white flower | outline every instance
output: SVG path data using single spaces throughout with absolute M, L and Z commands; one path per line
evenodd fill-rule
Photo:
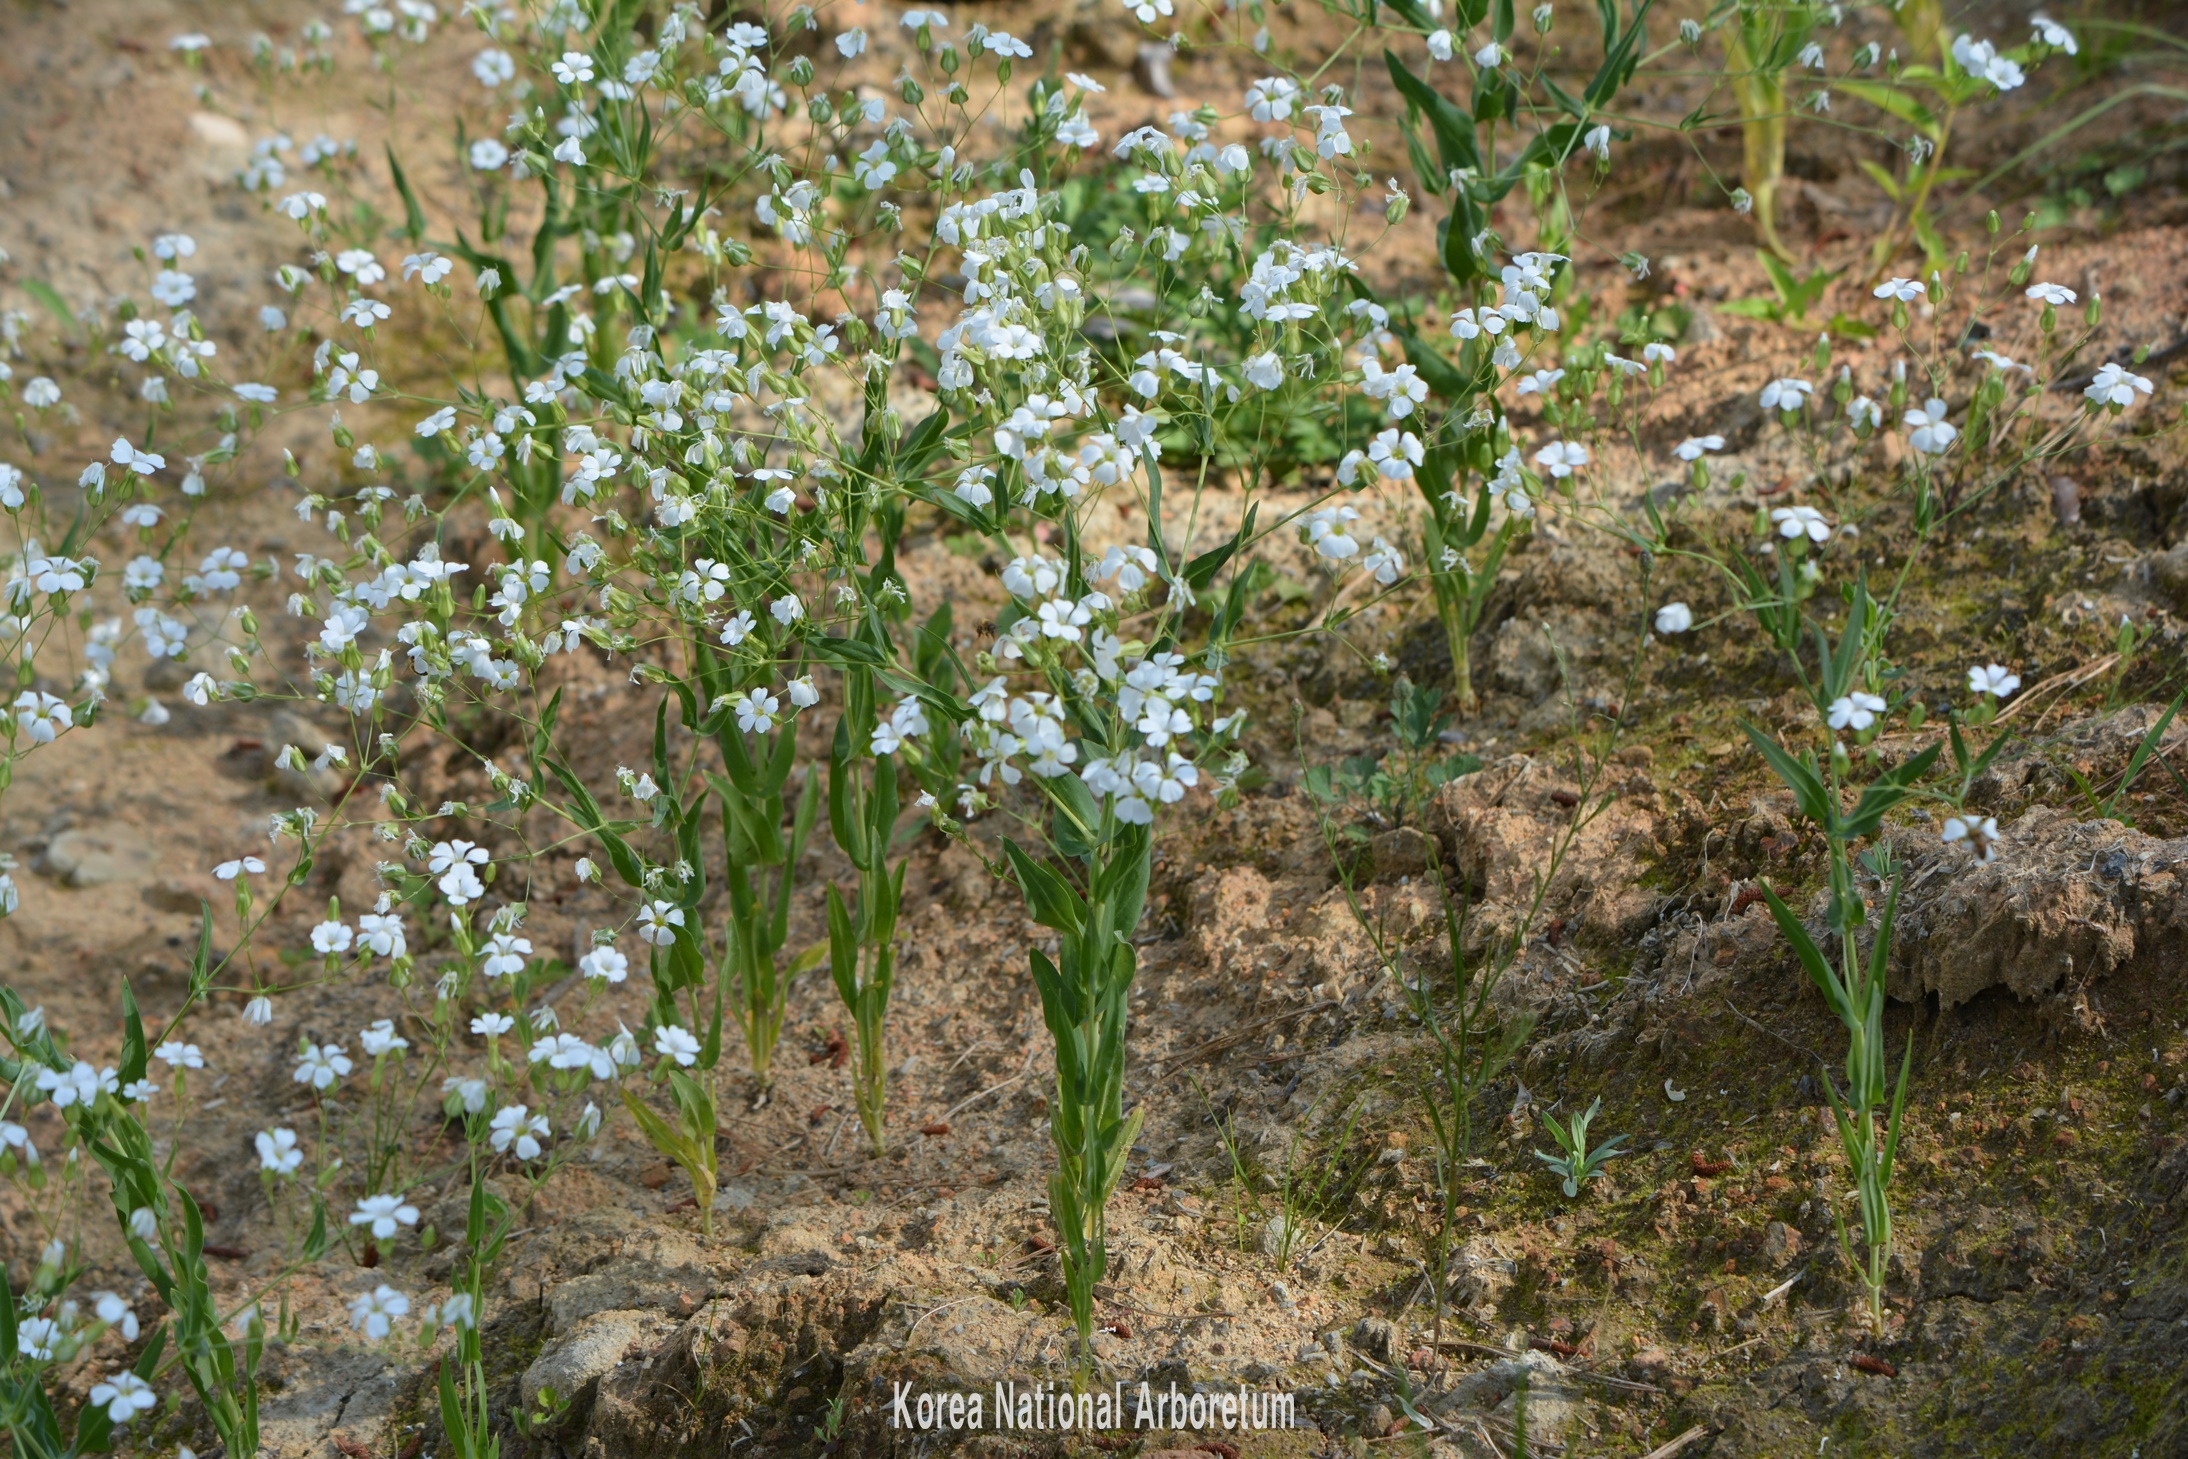
M 1848 406 L 1847 417 L 1850 425 L 1857 429 L 1866 428 L 1870 430 L 1881 429 L 1883 422 L 1883 412 L 1881 407 L 1867 396 L 1857 396 Z
M 55 1355 L 56 1346 L 62 1336 L 60 1326 L 51 1318 L 33 1317 L 21 1320 L 18 1325 L 18 1353 L 35 1361 L 51 1361 Z
M 1573 470 L 1589 463 L 1588 451 L 1577 443 L 1553 440 L 1536 453 L 1534 459 L 1552 478 L 1562 479 L 1570 475 Z
M 346 952 L 352 944 L 353 934 L 347 925 L 337 920 L 327 920 L 316 925 L 311 934 L 311 942 L 314 952 L 322 956 L 338 955 Z
M 1999 54 L 1991 41 L 1974 41 L 1964 34 L 1955 38 L 1951 48 L 1952 57 L 1966 73 L 1988 81 L 1999 91 L 2015 89 L 2024 83 L 2025 75 L 2017 63 Z
M 392 1053 L 408 1049 L 410 1043 L 396 1033 L 392 1019 L 380 1019 L 359 1034 L 361 1049 L 366 1055 L 377 1059 Z
M 456 1327 L 467 1329 L 477 1326 L 477 1314 L 471 1295 L 464 1292 L 456 1292 L 440 1303 L 429 1306 L 422 1317 L 425 1322 L 431 1328 Z
M 1817 509 L 1805 505 L 1773 509 L 1770 519 L 1776 524 L 1779 535 L 1788 540 L 1806 537 L 1814 543 L 1821 544 L 1828 540 L 1831 534 L 1831 526 Z
M 357 946 L 362 954 L 394 958 L 405 957 L 407 950 L 405 931 L 400 913 L 363 913 L 358 919 Z
M 1644 363 L 1651 364 L 1661 363 L 1667 365 L 1676 361 L 1676 351 L 1671 345 L 1660 342 L 1652 342 L 1644 346 L 1642 356 Z
M 1931 455 L 1942 454 L 1958 436 L 1957 428 L 1945 421 L 1946 403 L 1941 399 L 1932 397 L 1920 410 L 1909 410 L 1904 417 L 1904 424 L 1910 428 L 1909 443 L 1918 452 Z
M 629 964 L 628 958 L 613 946 L 602 945 L 594 947 L 579 959 L 578 968 L 584 978 L 610 984 L 619 984 L 627 978 Z
M 1260 122 L 1283 121 L 1290 117 L 1295 100 L 1301 92 L 1296 83 L 1287 78 L 1273 77 L 1256 81 L 1245 92 L 1245 101 L 1253 120 Z
M 484 87 L 495 88 L 512 79 L 516 73 L 513 59 L 504 51 L 490 48 L 479 53 L 474 57 L 471 69 L 473 74 Z
M 655 1051 L 664 1057 L 673 1059 L 680 1066 L 693 1067 L 702 1048 L 695 1036 L 680 1026 L 671 1024 L 658 1027 L 655 1034 Z
M 294 1130 L 284 1127 L 259 1132 L 254 1139 L 262 1170 L 280 1178 L 292 1177 L 305 1159 Z
M 353 277 L 359 286 L 368 286 L 385 279 L 385 269 L 372 252 L 365 249 L 350 249 L 342 251 L 335 256 L 334 262 L 339 272 Z
M 1684 602 L 1673 602 L 1660 607 L 1655 616 L 1654 625 L 1657 632 L 1666 635 L 1684 633 L 1692 627 L 1693 617 L 1691 610 Z
M 1500 65 L 1506 56 L 1503 49 L 1496 41 L 1487 44 L 1473 54 L 1473 59 L 1477 65 L 1486 69 L 1494 68 Z
M 155 1056 L 175 1069 L 202 1070 L 205 1066 L 202 1053 L 196 1045 L 178 1041 L 169 1041 L 161 1044 L 153 1051 Z
M 1971 692 L 1991 695 L 2000 699 L 2010 697 L 2020 686 L 2022 680 L 2005 666 L 1993 663 L 1986 666 L 1971 666 L 1968 671 L 1968 687 Z
M 1608 163 L 1612 136 L 1611 128 L 1606 124 L 1600 124 L 1588 130 L 1583 139 L 1583 144 L 1586 149 L 1595 155 L 1599 162 Z
M 650 945 L 664 947 L 672 945 L 676 939 L 676 929 L 686 924 L 684 910 L 666 901 L 656 900 L 642 907 L 639 912 L 639 937 Z
M 530 1161 L 538 1158 L 543 1148 L 541 1142 L 550 1135 L 549 1122 L 545 1115 L 530 1115 L 527 1106 L 520 1104 L 500 1108 L 491 1123 L 490 1143 L 496 1152 L 513 1152 L 519 1160 Z
M 2034 375 L 2031 368 L 1993 350 L 1985 348 L 1971 350 L 1971 358 L 1990 364 L 1996 370 L 2007 372 L 2018 370 L 2026 375 Z
M 554 159 L 577 167 L 586 166 L 586 157 L 578 137 L 568 137 L 558 144 L 551 154 Z
M 97 1320 L 118 1331 L 126 1342 L 136 1342 L 140 1333 L 140 1325 L 136 1315 L 128 1302 L 118 1294 L 108 1291 L 93 1293 L 93 1309 Z
M 241 1015 L 246 1023 L 252 1026 L 261 1027 L 269 1025 L 272 1019 L 272 1004 L 270 998 L 260 995 L 252 998 L 247 1002 Z
M 452 271 L 453 263 L 437 253 L 429 251 L 405 256 L 401 272 L 406 280 L 415 277 L 428 286 L 440 283 Z
M 118 1075 L 113 1068 L 97 1069 L 87 1062 L 77 1061 L 66 1072 L 41 1067 L 36 1078 L 37 1087 L 50 1095 L 56 1107 L 65 1109 L 73 1105 L 88 1107 L 95 1103 L 100 1092 L 115 1093 L 119 1087 Z
M 340 1045 L 313 1045 L 307 1042 L 292 1077 L 295 1082 L 308 1085 L 318 1091 L 325 1091 L 339 1079 L 352 1072 L 353 1064 Z
M 2151 395 L 2154 387 L 2149 379 L 2129 372 L 2117 363 L 2107 363 L 2100 368 L 2084 391 L 2085 397 L 2098 406 L 2110 405 L 2123 408 L 2133 404 L 2136 394 Z
M 1873 291 L 1874 298 L 1883 299 L 1892 299 L 1899 302 L 1912 302 L 1923 297 L 1926 291 L 1925 286 L 1917 280 L 1895 277 L 1879 285 Z
M 89 1394 L 89 1402 L 93 1408 L 103 1408 L 112 1424 L 122 1424 L 132 1420 L 139 1414 L 157 1407 L 157 1395 L 147 1382 L 131 1371 L 124 1370 L 112 1374 L 104 1381 L 93 1386 Z
M 510 1031 L 516 1025 L 514 1020 L 510 1015 L 493 1012 L 487 1012 L 474 1017 L 470 1024 L 470 1031 L 477 1035 L 488 1037 L 497 1037 Z
M 1413 468 L 1423 462 L 1425 453 L 1422 442 L 1411 432 L 1401 432 L 1395 427 L 1379 433 L 1369 444 L 1368 457 L 1383 478 L 1391 480 L 1410 480 L 1413 475 Z
M 2038 282 L 2027 287 L 2025 294 L 2029 299 L 2053 306 L 2067 305 L 2077 302 L 2078 296 L 2073 289 L 2046 282 Z
M 595 73 L 593 60 L 588 54 L 572 50 L 566 50 L 559 59 L 551 64 L 550 69 L 557 81 L 564 85 L 574 86 L 593 80 Z
M 27 1128 L 12 1121 L 0 1120 L 0 1148 L 22 1151 L 24 1162 L 31 1167 L 41 1164 L 39 1153 L 30 1138 Z
M 1726 444 L 1725 439 L 1720 435 L 1711 435 L 1685 438 L 1674 451 L 1675 456 L 1682 461 L 1693 462 L 1705 454 L 1723 450 Z
M 745 733 L 763 733 L 774 728 L 774 716 L 779 706 L 779 700 L 763 688 L 754 688 L 736 701 L 735 708 L 739 729 Z
M 370 1340 L 377 1341 L 384 1339 L 390 1334 L 395 1320 L 408 1315 L 410 1307 L 408 1298 L 388 1285 L 381 1284 L 373 1292 L 361 1295 L 350 1303 L 352 1329 L 362 1329 Z
M 2062 25 L 2054 21 L 2039 10 L 2032 14 L 2029 21 L 2036 41 L 2063 51 L 2070 55 L 2078 54 L 2078 44 L 2073 34 Z
M 1886 703 L 1881 697 L 1861 691 L 1856 691 L 1832 702 L 1828 710 L 1828 724 L 1833 730 L 1852 729 L 1858 732 L 1868 729 L 1886 708 Z
M 481 138 L 471 143 L 468 150 L 468 159 L 473 169 L 481 171 L 496 171 L 509 160 L 509 149 L 501 142 L 492 138 Z
M 2001 838 L 1995 818 L 1957 815 L 1946 819 L 1943 825 L 1941 839 L 1948 844 L 1963 840 L 1967 840 L 1977 862 L 1987 864 L 1996 858 L 1995 845 Z
M 349 1219 L 349 1225 L 367 1227 L 371 1236 L 377 1239 L 387 1239 L 396 1235 L 402 1226 L 415 1226 L 419 1219 L 419 1210 L 395 1194 L 382 1194 L 361 1198 Z
M 1768 383 L 1761 393 L 1759 403 L 1764 410 L 1796 411 L 1804 407 L 1807 398 L 1814 392 L 1809 382 L 1795 378 L 1779 378 Z

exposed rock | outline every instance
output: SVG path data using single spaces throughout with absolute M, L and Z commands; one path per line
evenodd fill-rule
M 2109 974 L 2131 958 L 2178 959 L 2188 924 L 2188 840 L 2162 841 L 2113 822 L 2079 822 L 2064 812 L 2039 807 L 2011 823 L 1991 865 L 1974 864 L 1961 849 L 1927 843 L 1909 854 L 1909 878 L 1899 913 L 1891 993 L 1905 1000 L 1935 993 L 1946 1007 L 1966 1002 L 1989 988 L 2003 986 L 2025 1000 L 2046 996 L 2070 978 L 2078 983 Z
M 1802 1239 L 1798 1231 L 1780 1221 L 1771 1221 L 1764 1229 L 1760 1251 L 1763 1261 L 1772 1269 L 1780 1269 L 1799 1256 L 1803 1246 Z
M 146 879 L 159 866 L 159 853 L 143 835 L 120 826 L 104 826 L 95 828 L 66 830 L 52 838 L 41 858 L 39 868 L 66 885 L 79 888 Z
M 620 1310 L 666 1310 L 684 1316 L 707 1299 L 712 1283 L 709 1273 L 694 1265 L 665 1267 L 650 1258 L 636 1257 L 617 1261 L 598 1271 L 571 1278 L 555 1288 L 549 1296 L 552 1332 L 565 1335 L 595 1315 Z
M 1440 788 L 1428 814 L 1429 829 L 1439 835 L 1464 879 L 1484 889 L 1475 911 L 1493 926 L 1534 902 L 1534 876 L 1548 868 L 1576 818 L 1584 823 L 1570 839 L 1544 904 L 1545 914 L 1578 923 L 1580 930 L 1611 936 L 1628 936 L 1648 922 L 1658 898 L 1633 875 L 1642 856 L 1656 848 L 1657 815 L 1647 781 L 1635 779 L 1599 815 L 1578 802 L 1579 789 L 1542 762 L 1515 754 Z
M 325 1349 L 294 1352 L 296 1379 L 260 1402 L 261 1459 L 323 1459 L 333 1451 L 330 1438 L 337 1435 L 378 1452 L 378 1439 L 393 1404 L 403 1374 L 380 1352 L 357 1349 Z
M 1507 1432 L 1514 1427 L 1524 1404 L 1526 1430 L 1531 1438 L 1558 1443 L 1581 1409 L 1582 1394 L 1570 1372 L 1550 1354 L 1528 1350 L 1508 1358 L 1496 1360 L 1460 1379 L 1436 1409 L 1436 1416 L 1449 1419 L 1486 1414 Z
M 1379 1316 L 1371 1316 L 1362 1319 L 1355 1327 L 1351 1339 L 1354 1347 L 1383 1363 L 1391 1362 L 1399 1340 L 1398 1330 L 1392 1322 Z
M 589 1408 L 594 1386 L 601 1377 L 614 1369 L 645 1333 L 645 1314 L 628 1310 L 597 1312 L 579 1322 L 572 1330 L 548 1343 L 521 1377 L 520 1398 L 526 1404 L 536 1403 L 543 1389 L 551 1388 L 559 1401 L 569 1405 L 568 1417 L 574 1419 Z

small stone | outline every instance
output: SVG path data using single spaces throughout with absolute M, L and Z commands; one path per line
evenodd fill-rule
M 146 905 L 156 910 L 194 916 L 199 914 L 204 897 L 200 890 L 174 878 L 165 878 L 146 884 L 139 895 Z
M 1143 90 L 1151 95 L 1166 99 L 1175 97 L 1176 89 L 1171 75 L 1172 49 L 1167 43 L 1143 43 L 1138 47 L 1134 70 L 1135 79 Z
M 41 869 L 67 886 L 82 888 L 147 878 L 158 864 L 158 852 L 142 836 L 117 828 L 67 830 L 51 839 L 41 860 Z
M 2055 475 L 2050 478 L 2053 508 L 2056 520 L 2060 526 L 2076 526 L 2082 518 L 2078 484 L 2073 478 L 2063 475 Z

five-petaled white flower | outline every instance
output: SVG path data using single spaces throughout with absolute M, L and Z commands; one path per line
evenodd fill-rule
M 664 900 L 655 900 L 640 908 L 638 933 L 641 939 L 654 946 L 665 947 L 675 943 L 678 928 L 686 923 L 683 909 Z
M 292 1077 L 296 1083 L 309 1085 L 317 1091 L 326 1091 L 340 1078 L 352 1072 L 353 1064 L 339 1044 L 316 1045 L 306 1042 Z
M 1705 454 L 1724 450 L 1726 443 L 1725 438 L 1720 435 L 1713 434 L 1704 436 L 1685 438 L 1674 451 L 1675 456 L 1682 461 L 1692 462 L 1698 460 Z
M 1993 663 L 1986 666 L 1971 666 L 1968 671 L 1968 687 L 1971 692 L 1990 695 L 2000 699 L 2010 697 L 2020 687 L 2021 679 L 2004 665 Z
M 381 1283 L 374 1291 L 358 1296 L 350 1305 L 352 1328 L 364 1330 L 368 1339 L 375 1341 L 383 1340 L 390 1334 L 395 1320 L 408 1315 L 410 1307 L 408 1298 L 390 1286 Z
M 666 1024 L 657 1028 L 655 1035 L 655 1051 L 664 1057 L 672 1059 L 682 1067 L 694 1066 L 702 1046 L 692 1033 L 678 1025 Z
M 578 960 L 578 969 L 585 978 L 601 983 L 618 984 L 626 980 L 629 965 L 627 956 L 613 946 L 602 945 L 594 947 Z
M 549 1122 L 545 1115 L 530 1114 L 526 1105 L 519 1104 L 500 1108 L 491 1122 L 490 1144 L 498 1152 L 513 1152 L 518 1160 L 527 1161 L 537 1159 L 543 1148 L 541 1142 L 550 1135 Z
M 202 1053 L 196 1045 L 179 1041 L 166 1041 L 154 1050 L 154 1055 L 174 1069 L 203 1069 L 205 1065 Z
M 1772 380 L 1764 388 L 1758 401 L 1764 410 L 1775 409 L 1790 412 L 1802 409 L 1808 397 L 1813 394 L 1813 386 L 1805 380 L 1787 377 Z
M 254 1139 L 262 1170 L 278 1178 L 284 1178 L 294 1175 L 301 1165 L 304 1157 L 293 1129 L 283 1127 L 259 1132 Z
M 1803 505 L 1773 509 L 1770 519 L 1776 524 L 1779 535 L 1789 540 L 1805 537 L 1818 545 L 1828 540 L 1832 527 L 1817 509 Z
M 1577 443 L 1553 440 L 1536 453 L 1534 460 L 1553 478 L 1562 479 L 1570 475 L 1572 471 L 1587 464 L 1590 458 L 1585 447 Z
M 361 1198 L 349 1219 L 349 1225 L 366 1227 L 374 1239 L 385 1239 L 395 1236 L 402 1226 L 415 1226 L 419 1219 L 419 1210 L 396 1194 L 381 1194 Z
M 157 1406 L 157 1396 L 149 1384 L 133 1372 L 125 1370 L 114 1373 L 90 1390 L 89 1402 L 93 1408 L 104 1409 L 109 1420 L 115 1424 L 126 1423 Z
M 2098 407 L 2110 406 L 2124 408 L 2133 404 L 2137 393 L 2149 396 L 2154 390 L 2153 384 L 2148 378 L 2128 372 L 2118 363 L 2108 363 L 2099 368 L 2091 382 L 2084 390 L 2085 397 Z
M 2038 282 L 2027 287 L 2025 293 L 2027 298 L 2053 306 L 2067 305 L 2077 302 L 2078 297 L 2075 291 L 2066 287 L 2046 282 Z
M 1927 287 L 1917 280 L 1895 277 L 1877 286 L 1873 291 L 1874 297 L 1880 299 L 1891 299 L 1902 303 L 1911 302 L 1924 296 Z
M 1857 732 L 1866 731 L 1886 708 L 1886 701 L 1880 697 L 1863 691 L 1855 691 L 1832 702 L 1828 709 L 1828 725 L 1834 730 L 1852 729 Z
M 1944 419 L 1947 407 L 1943 399 L 1932 397 L 1919 409 L 1909 409 L 1902 421 L 1910 429 L 1909 442 L 1915 451 L 1930 455 L 1943 454 L 1957 437 L 1959 430 Z
M 1693 614 L 1685 602 L 1673 602 L 1660 607 L 1655 616 L 1654 623 L 1656 632 L 1669 635 L 1687 632 L 1693 625 Z

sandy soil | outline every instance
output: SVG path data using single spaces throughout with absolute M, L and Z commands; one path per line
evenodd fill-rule
M 1607 779 L 1616 799 L 1581 840 L 1503 997 L 1538 1020 L 1531 1048 L 1484 1103 L 1486 1159 L 1468 1174 L 1456 1314 L 1434 1351 L 1421 1273 L 1433 1189 L 1419 1110 L 1420 1036 L 1338 887 L 1300 765 L 1391 748 L 1378 651 L 1430 684 L 1450 666 L 1431 615 L 1404 602 L 1260 655 L 1246 678 L 1268 780 L 1233 810 L 1192 818 L 1163 844 L 1143 944 L 1131 1094 L 1151 1112 L 1115 1222 L 1098 1363 L 1121 1382 L 1294 1390 L 1304 1428 L 1240 1441 L 1249 1455 L 1361 1454 L 1403 1428 L 1401 1390 L 1442 1423 L 1430 1453 L 1506 1453 L 1522 1381 L 1538 1452 L 1637 1455 L 1698 1427 L 1686 1455 L 2027 1453 L 2188 1454 L 2177 1353 L 2188 1297 L 2180 1256 L 2188 1183 L 2181 1145 L 2188 796 L 2147 773 L 2130 828 L 2076 822 L 2070 777 L 2115 775 L 2179 672 L 2188 491 L 2177 445 L 2155 442 L 2078 464 L 2080 524 L 2054 525 L 2049 482 L 2015 483 L 1939 565 L 1914 620 L 1923 686 L 1947 694 L 1979 633 L 2036 685 L 2101 660 L 2121 612 L 2161 631 L 2133 671 L 2043 694 L 2026 715 L 2032 745 L 1984 793 L 2019 849 L 1995 879 L 1933 878 L 1909 915 L 1911 954 L 1890 1037 L 1916 1036 L 1919 1070 L 1891 1335 L 1860 1336 L 1823 1201 L 1841 1164 L 1813 1072 L 1834 1034 L 1747 888 L 1814 875 L 1819 853 L 1735 744 L 1734 714 L 1789 720 L 1795 702 L 1752 647 L 1652 648 L 1622 705 L 1635 610 L 1630 565 L 1552 521 L 1514 562 L 1475 652 L 1487 702 L 1448 738 L 1486 761 L 1414 828 L 1350 807 L 1368 914 L 1432 966 L 1444 925 L 1420 875 L 1431 856 L 1476 893 L 1481 926 L 1514 917 L 1572 801 L 1571 703 L 1624 720 Z M 705 1240 L 680 1179 L 621 1121 L 536 1200 L 497 1280 L 488 1333 L 510 1407 L 545 1380 L 577 1397 L 561 1420 L 506 1438 L 507 1454 L 932 1452 L 887 1426 L 892 1384 L 977 1387 L 1063 1373 L 1068 1330 L 1046 1217 L 1048 1051 L 1023 959 L 1038 933 L 974 855 L 931 838 L 914 849 L 892 1034 L 891 1154 L 866 1156 L 833 1040 L 844 1019 L 823 977 L 799 983 L 772 1091 L 726 1066 L 717 1233 Z M 236 47 L 254 27 L 296 45 L 303 8 L 77 0 L 9 8 L 0 56 L 0 298 L 38 277 L 73 301 L 105 300 L 133 278 L 129 249 L 159 230 L 196 235 L 203 314 L 239 339 L 297 238 L 226 182 L 268 131 L 355 137 L 368 170 L 391 126 L 357 74 L 260 93 Z M 265 705 L 190 710 L 141 658 L 119 666 L 117 693 L 175 706 L 162 729 L 114 719 L 33 758 L 8 792 L 0 846 L 35 875 L 0 937 L 13 985 L 61 1026 L 114 1028 L 125 974 L 153 1014 L 179 1002 L 201 896 L 224 948 L 235 927 L 207 867 L 261 842 L 269 814 L 343 788 L 283 778 L 269 751 L 345 726 Z M 1722 429 L 1747 485 L 1710 508 L 1751 511 L 1759 490 L 1822 491 L 1745 403 L 1801 339 L 1710 307 L 1766 291 L 1749 239 L 1706 186 L 1733 144 L 1711 138 L 1699 157 L 1647 142 L 1648 182 L 1602 199 L 1586 275 L 1606 288 L 1625 248 L 1657 256 L 1631 301 L 1692 310 L 1679 372 L 1647 411 L 1643 446 Z M 275 1226 L 247 1151 L 255 1130 L 309 1115 L 286 1066 L 295 1039 L 344 1038 L 388 1009 L 384 986 L 297 987 L 260 1032 L 224 997 L 188 1025 L 212 1066 L 177 1175 L 207 1204 L 224 1293 L 275 1265 Z M 339 1255 L 290 1284 L 301 1333 L 268 1358 L 266 1454 L 437 1453 L 425 1357 L 359 1343 L 342 1308 L 369 1276 Z M 2161 183 L 2046 236 L 2054 276 L 2108 299 L 2104 345 L 2170 342 L 2188 313 L 2188 241 L 2177 187 Z M 1173 102 L 1133 81 L 1138 42 L 1105 5 L 980 7 L 1112 84 L 1097 117 L 1108 134 L 1243 85 L 1236 57 L 1182 58 Z M 276 452 L 334 470 L 314 424 L 299 419 L 210 508 L 202 528 L 259 556 L 308 550 Z M 1565 1203 L 1535 1168 L 1536 1112 L 1596 1096 L 1634 1150 L 1585 1201 Z M 618 667 L 569 670 L 578 765 L 596 776 L 639 755 L 650 724 Z M 1791 223 L 1834 268 L 1850 262 L 1875 195 L 1842 156 L 1805 156 Z M 342 834 L 254 958 L 269 980 L 328 896 L 368 904 L 376 853 L 363 829 Z M 534 942 L 574 948 L 609 907 L 570 877 L 574 848 L 534 867 Z M 35 361 L 76 381 L 84 450 L 134 420 L 129 381 L 67 350 Z M 994 596 L 992 573 L 931 530 L 908 540 L 904 570 L 955 595 L 962 624 Z M 404 82 L 391 130 L 404 143 L 467 85 L 455 49 Z M 1425 209 L 1368 258 L 1376 278 L 1419 285 L 1433 251 Z M 399 1244 L 370 1275 L 427 1296 L 448 1275 L 447 1249 Z M 1290 1266 L 1275 1261 L 1283 1183 L 1327 1179 Z M 833 853 L 811 853 L 791 943 L 817 941 Z M 419 771 L 436 796 L 483 790 L 476 767 L 456 754 Z M 178 65 L 165 38 L 203 28 L 223 44 L 199 74 Z M 442 1232 L 461 1221 L 453 1176 L 411 1195 Z M 209 1438 L 188 1408 L 151 1429 L 148 1454 Z M 973 1439 L 978 1454 L 1084 1452 L 1076 1439 Z M 1642 456 L 1604 463 L 1625 499 L 1658 484 Z M 111 1236 L 85 1233 L 105 1282 L 134 1280 Z M 1281 45 L 1328 41 L 1294 6 L 1273 22 Z M 603 1029 L 642 1012 L 630 986 L 590 1014 Z M 455 1140 L 422 1114 L 411 1128 L 422 1161 Z M 1394 107 L 1371 56 L 1357 76 L 1373 107 Z M 42 1238 L 9 1207 L 11 1263 Z M 1210 539 L 1238 514 L 1227 491 L 1209 504 Z M 1669 82 L 1649 104 L 1675 116 L 1691 98 Z M 1211 1436 L 1134 1434 L 1141 1453 Z M 2029 130 L 2018 120 L 1984 145 L 2005 156 Z M 1544 628 L 1575 668 L 1568 700 Z

